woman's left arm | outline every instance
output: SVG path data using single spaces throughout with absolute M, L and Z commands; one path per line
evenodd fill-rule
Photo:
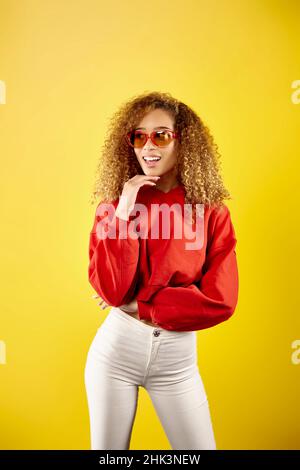
M 151 297 L 143 300 L 143 295 L 137 297 L 139 317 L 152 322 L 166 329 L 180 331 L 200 330 L 214 326 L 230 318 L 234 312 L 238 301 L 238 289 L 239 285 L 238 270 L 235 247 L 237 242 L 234 229 L 231 221 L 229 209 L 225 205 L 223 210 L 212 211 L 206 258 L 202 271 L 203 274 L 201 280 L 186 287 L 157 286 L 157 291 L 153 293 Z

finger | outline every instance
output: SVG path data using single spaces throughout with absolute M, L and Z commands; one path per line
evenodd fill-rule
M 91 296 L 93 297 L 91 298 L 99 298 L 99 295 L 95 294 Z

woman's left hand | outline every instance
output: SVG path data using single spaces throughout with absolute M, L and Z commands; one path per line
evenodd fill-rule
M 101 299 L 99 303 L 97 304 L 100 305 L 101 305 L 101 310 L 103 310 L 108 307 L 111 305 L 109 305 L 102 299 L 101 298 L 98 294 L 96 294 L 91 297 L 95 299 L 99 298 Z
M 135 297 L 132 301 L 126 304 L 117 307 L 126 312 L 135 313 L 139 312 L 138 311 L 138 307 L 137 302 Z M 108 307 L 110 307 L 110 305 L 105 302 L 98 294 L 96 294 L 92 296 L 92 298 L 97 299 L 101 299 L 98 305 L 101 305 L 101 310 L 103 310 Z

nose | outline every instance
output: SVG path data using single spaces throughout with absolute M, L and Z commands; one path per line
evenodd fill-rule
M 148 133 L 146 142 L 143 148 L 144 151 L 147 151 L 152 148 L 152 149 L 156 149 L 156 147 L 154 143 L 153 143 L 151 139 L 150 134 L 149 135 Z

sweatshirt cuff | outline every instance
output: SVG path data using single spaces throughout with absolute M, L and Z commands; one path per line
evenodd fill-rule
M 148 303 L 144 302 L 140 300 L 136 299 L 138 307 L 138 313 L 140 320 L 144 320 L 152 322 L 153 306 Z
M 124 196 L 122 193 L 120 197 L 119 196 L 119 201 L 115 211 L 116 216 L 124 220 L 126 220 L 128 221 L 130 217 L 130 215 L 135 205 L 134 203 L 130 205 L 129 204 L 127 196 Z
M 109 222 L 109 237 L 119 239 L 127 239 L 129 238 L 133 240 L 137 240 L 139 237 L 138 233 L 136 232 L 134 223 L 132 224 L 131 225 L 132 219 L 132 215 L 128 220 L 120 217 L 115 213 L 112 218 Z

